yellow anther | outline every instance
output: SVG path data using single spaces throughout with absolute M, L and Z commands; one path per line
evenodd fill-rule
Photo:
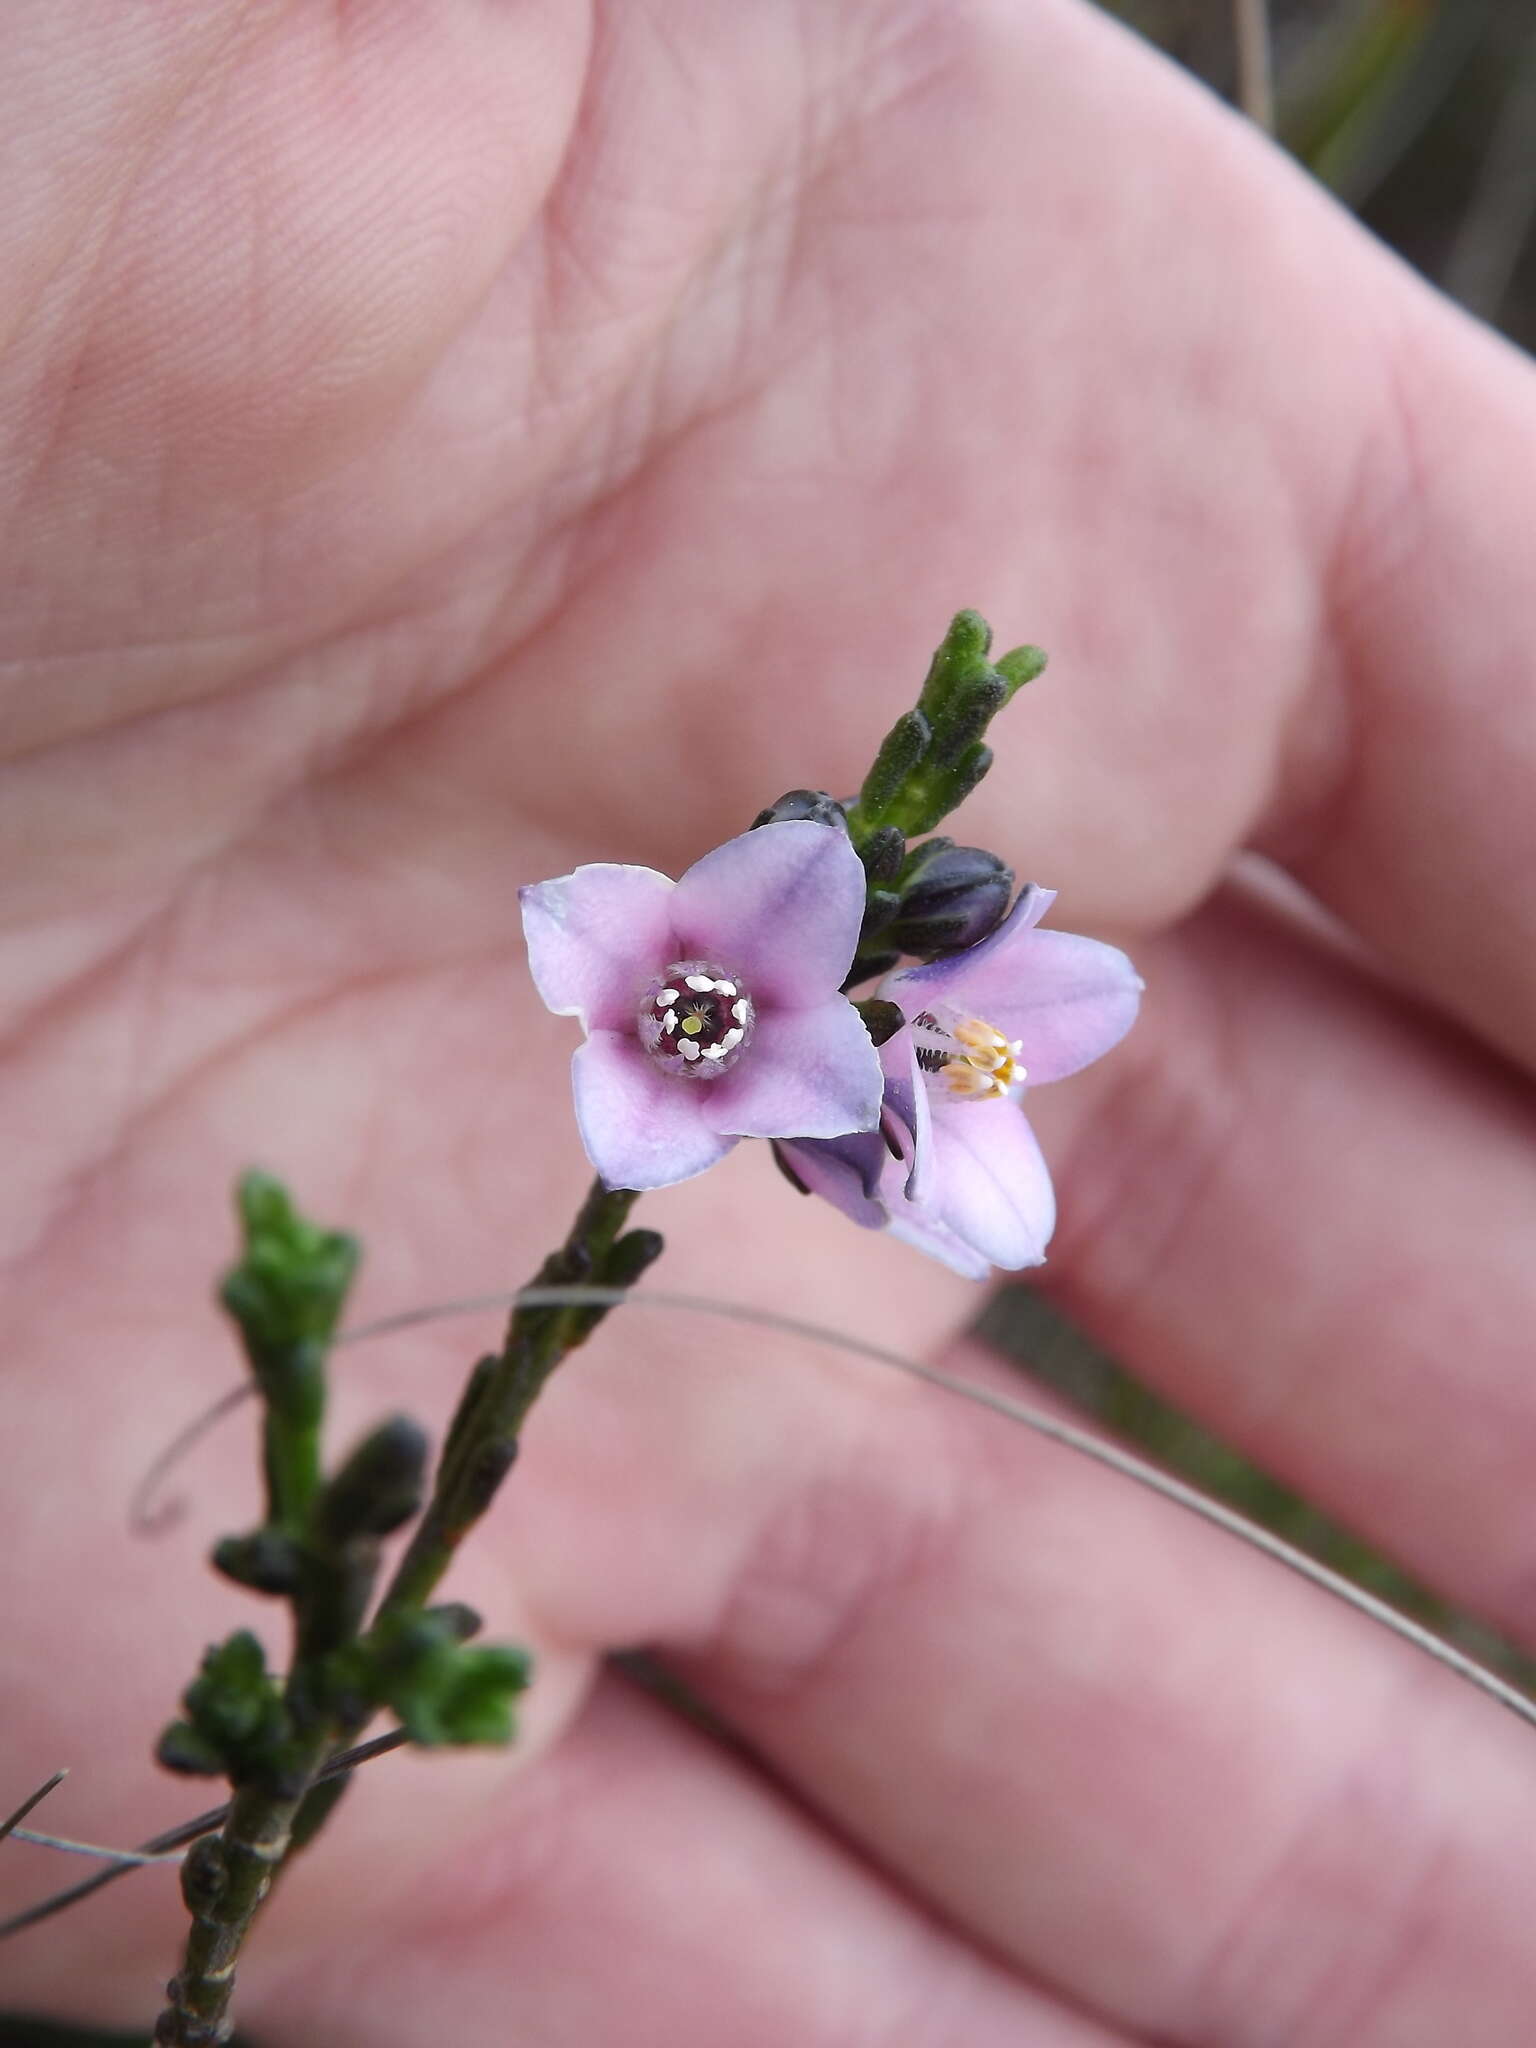
M 951 1037 L 963 1050 L 946 1061 L 942 1070 L 946 1087 L 955 1095 L 974 1101 L 1006 1096 L 1025 1075 L 1015 1058 L 1018 1048 L 994 1028 L 980 1019 L 966 1019 L 952 1026 Z

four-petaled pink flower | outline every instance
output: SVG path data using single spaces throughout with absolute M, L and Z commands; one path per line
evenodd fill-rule
M 846 836 L 820 823 L 788 820 L 746 832 L 703 856 L 675 883 L 648 867 L 592 864 L 520 892 L 531 969 L 539 993 L 552 1012 L 578 1017 L 587 1035 L 572 1062 L 577 1121 L 589 1159 L 609 1187 L 654 1189 L 704 1172 L 744 1137 L 830 1138 L 874 1129 L 881 1115 L 882 1063 L 854 1007 L 838 990 L 852 962 L 865 906 L 865 873 Z
M 1108 1052 L 1135 1020 L 1142 983 L 1123 952 L 1092 939 L 1036 927 L 1055 893 L 1030 885 L 992 936 L 967 952 L 887 975 L 877 993 L 900 1007 L 907 1024 L 880 1049 L 886 1092 L 880 1131 L 821 1142 L 786 1142 L 777 1148 L 798 1179 L 865 1227 L 884 1228 L 970 1276 L 1040 1264 L 1054 1226 L 1055 1206 L 1049 1171 L 1019 1103 L 1025 1084 L 1063 1079 Z

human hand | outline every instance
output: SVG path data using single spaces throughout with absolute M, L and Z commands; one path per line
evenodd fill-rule
M 583 1183 L 565 1087 L 570 1032 L 541 1013 L 522 967 L 513 889 L 587 858 L 681 866 L 794 782 L 851 783 L 958 603 L 1052 649 L 964 823 L 1063 895 L 1064 923 L 1131 937 L 1150 989 L 1138 1033 L 1103 1069 L 1031 1101 L 1062 1187 L 1049 1285 L 1134 1367 L 1453 1596 L 1529 1636 L 1536 1406 L 1526 1365 L 1536 994 L 1529 524 L 1536 404 L 1529 368 L 1432 299 L 1236 123 L 1084 8 L 995 4 L 117 10 L 51 2 L 6 16 L 3 439 L 9 595 L 4 625 L 5 1318 L 9 1415 L 7 1749 L 18 1784 L 73 1763 L 49 1824 L 117 1841 L 151 1832 L 184 1803 L 145 1763 L 175 1691 L 232 1604 L 192 1563 L 250 1485 L 237 1429 L 193 1470 L 194 1519 L 159 1546 L 123 1542 L 128 1491 L 156 1448 L 232 1371 L 205 1290 L 230 1238 L 222 1190 L 255 1157 L 368 1239 L 378 1308 L 522 1279 Z M 555 1386 L 461 1591 L 541 1652 L 528 1740 L 511 1759 L 382 1763 L 280 1894 L 244 1968 L 240 2013 L 272 2042 L 1109 2042 L 1508 2046 L 1527 2026 L 1534 1760 L 1521 1729 L 1215 1536 L 1049 1449 L 774 1340 L 719 1341 L 636 1315 Z M 975 1292 L 787 1191 L 751 1147 L 644 1210 L 669 1236 L 668 1282 L 783 1305 L 923 1354 L 950 1348 Z M 148 2014 L 181 1932 L 166 1880 L 142 1876 L 8 1953 L 17 1995 L 126 2021 Z M 655 1643 L 767 1759 L 770 1781 L 597 1672 L 603 1649 Z M 452 1326 L 379 1351 L 346 1377 L 351 1421 L 456 1382 L 473 1340 Z M 1245 843 L 1279 858 L 1348 928 L 1315 938 L 1251 892 L 1201 906 Z M 13 1851 L 19 1896 L 57 1879 Z

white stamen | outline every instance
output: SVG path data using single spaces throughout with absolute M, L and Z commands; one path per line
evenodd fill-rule
M 749 1051 L 756 1010 L 749 990 L 716 962 L 690 957 L 671 961 L 657 970 L 640 997 L 636 1018 L 641 1045 L 663 1070 L 676 1078 L 724 1076 Z

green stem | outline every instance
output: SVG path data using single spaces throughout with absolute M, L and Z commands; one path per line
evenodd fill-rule
M 250 1786 L 236 1793 L 222 1833 L 201 1838 L 190 1849 L 182 1870 L 182 1889 L 192 1920 L 180 1972 L 167 1987 L 168 2004 L 158 2020 L 153 2039 L 162 2048 L 214 2048 L 231 2037 L 230 2011 L 238 1954 L 288 1848 L 296 1814 L 333 1746 L 334 1730 L 327 1726 L 313 1730 L 300 1753 L 294 1756 L 294 1775 L 280 1797 L 264 1786 Z
M 270 1408 L 263 1427 L 263 1460 L 267 1492 L 267 1524 L 291 1535 L 301 1530 L 321 1477 L 319 1428 L 296 1425 Z
M 236 1960 L 252 1924 L 292 1845 L 301 1813 L 327 1762 L 344 1739 L 342 1717 L 326 1703 L 326 1660 L 357 1637 L 377 1574 L 379 1544 L 369 1532 L 335 1535 L 324 1527 L 324 1496 L 312 1520 L 300 1584 L 293 1599 L 294 1651 L 284 1695 L 292 1730 L 279 1755 L 236 1792 L 222 1832 L 196 1842 L 182 1868 L 182 1891 L 192 1919 L 180 1971 L 167 1988 L 168 2000 L 153 2039 L 176 2048 L 208 2048 L 227 2039 Z
M 257 1346 L 250 1353 L 265 1406 L 263 1429 L 263 1467 L 267 1498 L 267 1523 L 295 1536 L 302 1530 L 322 1482 L 322 1429 L 325 1405 L 326 1344 L 313 1340 L 274 1348 L 270 1355 Z
M 481 1361 L 471 1376 L 446 1440 L 430 1499 L 381 1604 L 380 1617 L 423 1606 L 445 1574 L 462 1539 L 487 1510 L 516 1455 L 519 1432 L 532 1405 L 553 1371 L 594 1329 L 606 1311 L 587 1307 L 521 1308 L 515 1309 L 500 1353 Z M 588 1193 L 564 1245 L 546 1259 L 533 1284 L 546 1286 L 582 1284 L 600 1277 L 638 1196 L 634 1190 L 609 1190 L 597 1181 Z
M 376 1622 L 422 1609 L 445 1574 L 465 1534 L 486 1511 L 516 1455 L 518 1435 L 531 1406 L 553 1371 L 601 1323 L 607 1308 L 515 1309 L 500 1352 L 481 1359 L 471 1372 L 445 1440 L 430 1499 L 378 1608 Z M 644 1230 L 620 1237 L 638 1195 L 632 1190 L 607 1190 L 599 1181 L 591 1187 L 563 1245 L 543 1262 L 534 1285 L 629 1284 L 659 1252 L 660 1240 Z M 293 1830 L 295 1846 L 305 1846 L 320 1831 L 344 1793 L 349 1779 L 339 1778 L 317 1790 L 297 1817 Z M 344 1721 L 334 1736 L 339 1747 L 355 1740 L 368 1714 Z

